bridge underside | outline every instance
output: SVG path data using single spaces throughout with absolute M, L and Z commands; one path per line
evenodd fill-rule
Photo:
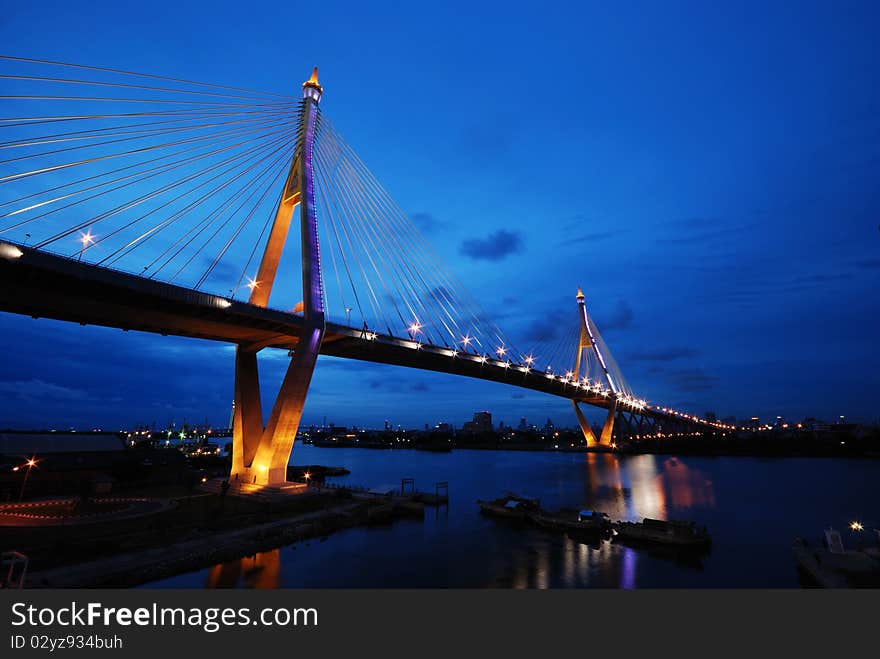
M 294 348 L 302 325 L 302 319 L 296 315 L 263 308 L 112 270 L 27 248 L 15 248 L 23 253 L 19 258 L 0 258 L 0 310 L 20 314 L 94 325 L 242 344 Z

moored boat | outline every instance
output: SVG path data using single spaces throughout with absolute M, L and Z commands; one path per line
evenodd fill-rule
M 617 522 L 614 526 L 617 539 L 685 546 L 697 547 L 708 546 L 711 542 L 711 538 L 705 526 L 698 526 L 695 522 L 671 520 L 658 520 L 645 517 L 642 522 Z
M 511 494 L 505 496 L 491 501 L 477 500 L 482 513 L 493 516 L 525 520 L 532 511 L 539 509 L 539 500 L 526 498 Z
M 861 546 L 857 549 L 845 549 L 840 532 L 832 528 L 825 529 L 823 542 L 819 544 L 811 544 L 805 539 L 798 537 L 793 544 L 793 552 L 799 571 L 808 578 L 808 583 L 826 588 L 876 587 L 880 586 L 880 530 L 875 530 L 878 542 L 878 547 L 865 547 Z
M 585 533 L 599 533 L 611 529 L 611 520 L 606 513 L 588 510 L 564 509 L 554 513 L 543 510 L 539 508 L 529 514 L 529 520 L 537 526 L 544 529 L 566 532 Z

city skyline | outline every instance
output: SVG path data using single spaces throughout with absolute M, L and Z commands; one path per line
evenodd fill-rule
M 545 338 L 575 320 L 574 291 L 583 285 L 590 309 L 639 396 L 698 414 L 712 409 L 721 417 L 822 417 L 874 421 L 880 369 L 875 351 L 878 218 L 876 187 L 877 74 L 864 63 L 878 59 L 868 28 L 876 10 L 867 8 L 827 21 L 822 8 L 805 6 L 795 30 L 782 9 L 772 10 L 760 29 L 748 25 L 749 11 L 695 6 L 691 18 L 671 17 L 649 7 L 614 21 L 594 7 L 581 16 L 593 39 L 586 39 L 550 14 L 541 17 L 545 31 L 513 18 L 505 37 L 487 41 L 475 27 L 458 24 L 440 37 L 419 29 L 393 34 L 396 18 L 379 13 L 353 17 L 364 26 L 392 30 L 394 39 L 352 56 L 351 43 L 366 45 L 351 28 L 305 40 L 292 53 L 284 40 L 253 39 L 261 25 L 237 25 L 239 40 L 193 35 L 187 44 L 158 23 L 151 46 L 119 51 L 113 36 L 96 43 L 58 38 L 88 19 L 63 7 L 36 32 L 33 10 L 21 3 L 0 25 L 7 49 L 66 60 L 110 61 L 122 68 L 204 79 L 202 58 L 213 57 L 216 81 L 288 92 L 315 63 L 321 64 L 328 112 L 488 312 L 523 344 Z M 6 353 L 0 375 L 0 413 L 5 425 L 31 426 L 40 421 L 78 419 L 78 424 L 112 426 L 146 417 L 215 418 L 232 398 L 232 347 L 191 340 L 146 335 L 2 315 L 0 330 L 19 344 Z M 435 418 L 448 418 L 470 399 L 510 416 L 569 418 L 568 402 L 491 383 L 321 357 L 303 421 L 329 416 L 376 424 L 394 410 L 420 424 L 428 407 Z M 267 391 L 274 390 L 288 356 L 277 351 L 261 358 Z M 648 62 L 621 46 L 637 39 L 657 46 L 657 57 Z M 543 100 L 540 129 L 527 119 L 535 96 Z M 447 61 L 434 55 L 455 39 L 458 54 Z M 569 63 L 572 54 L 597 66 L 586 71 Z M 383 84 L 389 77 L 408 81 L 406 85 Z M 402 48 L 413 54 L 408 62 L 396 56 Z

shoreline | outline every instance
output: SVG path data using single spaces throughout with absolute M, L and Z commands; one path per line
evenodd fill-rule
M 378 522 L 387 522 L 413 515 L 410 511 L 380 502 L 375 503 L 358 500 L 348 500 L 344 503 L 320 510 L 291 516 L 238 529 L 204 533 L 195 538 L 181 539 L 171 544 L 142 550 L 107 555 L 94 560 L 61 565 L 27 573 L 25 588 L 31 589 L 50 588 L 130 588 L 250 556 L 310 538 L 325 537 L 337 531 Z
M 542 445 L 531 445 L 509 446 L 488 444 L 455 446 L 449 451 L 426 451 L 413 447 L 391 446 L 366 446 L 348 445 L 320 446 L 308 444 L 318 449 L 401 450 L 419 451 L 425 453 L 447 453 L 458 450 L 477 451 L 503 451 L 526 452 L 530 451 L 556 453 L 591 453 L 621 455 L 672 455 L 696 457 L 744 457 L 787 458 L 838 458 L 861 459 L 880 459 L 880 448 L 869 450 L 838 449 L 837 447 L 809 451 L 783 450 L 773 446 L 757 448 L 753 446 L 743 447 L 718 447 L 687 445 L 676 445 L 667 447 L 626 445 L 612 449 L 608 447 L 565 447 L 555 448 Z

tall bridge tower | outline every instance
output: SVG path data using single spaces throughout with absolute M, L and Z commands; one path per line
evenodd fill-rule
M 264 428 L 260 396 L 257 356 L 264 344 L 239 344 L 236 349 L 235 374 L 235 409 L 233 423 L 233 443 L 232 480 L 259 485 L 275 485 L 286 481 L 287 465 L 294 443 L 325 330 L 324 295 L 322 280 L 314 186 L 313 155 L 318 107 L 323 93 L 316 66 L 309 80 L 303 83 L 303 103 L 298 140 L 256 278 L 249 285 L 251 289 L 249 303 L 265 307 L 268 303 L 295 209 L 299 207 L 302 260 L 303 314 L 305 324 L 267 423 Z
M 577 400 L 571 399 L 580 426 L 588 445 L 610 445 L 614 426 L 614 421 L 617 410 L 617 395 L 619 391 L 619 387 L 610 373 L 605 360 L 594 337 L 586 307 L 584 294 L 579 287 L 576 297 L 580 322 L 580 331 L 573 373 L 575 382 L 580 378 L 581 368 L 585 351 L 592 351 L 601 369 L 605 382 L 613 395 L 611 403 L 598 441 L 580 407 Z

